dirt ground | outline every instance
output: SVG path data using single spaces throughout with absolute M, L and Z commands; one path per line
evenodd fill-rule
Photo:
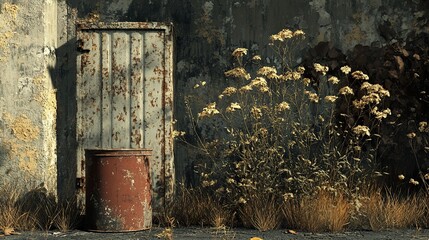
M 327 239 L 331 240 L 360 239 L 402 240 L 403 239 L 424 239 L 429 240 L 429 229 L 418 230 L 418 229 L 399 230 L 383 231 L 376 232 L 368 231 L 360 231 L 337 233 L 329 233 L 322 234 L 304 233 L 290 234 L 285 229 L 265 232 L 260 232 L 256 230 L 244 229 L 218 230 L 207 228 L 173 228 L 173 239 L 177 240 L 186 239 L 192 240 L 205 239 L 227 239 L 248 240 L 253 237 L 258 237 L 267 240 L 283 240 L 294 239 L 298 240 L 305 239 Z M 18 235 L 0 237 L 0 239 L 11 240 L 32 240 L 55 239 L 80 239 L 103 240 L 117 240 L 121 239 L 132 240 L 144 240 L 161 239 L 156 236 L 164 230 L 161 228 L 152 228 L 151 230 L 123 233 L 101 233 L 82 231 L 74 231 L 66 233 L 54 232 L 23 232 Z

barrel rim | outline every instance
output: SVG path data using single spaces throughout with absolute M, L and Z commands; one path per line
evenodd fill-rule
M 127 155 L 125 156 L 134 155 L 139 155 L 148 156 L 152 155 L 153 150 L 151 149 L 140 149 L 120 148 L 93 148 L 89 149 L 84 149 L 85 151 L 85 155 L 94 156 L 112 156 Z
M 153 151 L 152 149 L 144 148 L 86 148 L 85 151 Z

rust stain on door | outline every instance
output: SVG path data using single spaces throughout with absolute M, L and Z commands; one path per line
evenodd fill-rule
M 77 171 L 80 178 L 84 177 L 85 156 L 84 149 L 92 148 L 127 148 L 131 149 L 144 148 L 153 149 L 153 154 L 151 160 L 151 172 L 155 213 L 173 193 L 174 177 L 173 141 L 172 135 L 173 107 L 172 25 L 162 23 L 125 22 L 123 23 L 78 23 L 77 28 L 78 53 L 77 62 L 77 104 L 78 108 L 77 117 L 77 140 L 78 144 L 77 155 Z

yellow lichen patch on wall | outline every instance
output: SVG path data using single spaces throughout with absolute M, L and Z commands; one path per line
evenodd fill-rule
M 43 88 L 43 84 L 45 80 L 45 78 L 43 74 L 40 74 L 36 76 L 32 79 L 33 84 L 40 90 Z
M 14 32 L 10 31 L 7 31 L 0 34 L 0 49 L 6 50 L 5 48 L 7 47 L 8 43 L 9 40 L 14 36 Z
M 16 159 L 18 160 L 18 164 L 17 164 L 20 170 L 23 170 L 28 172 L 31 174 L 35 174 L 37 170 L 37 164 L 39 157 L 37 150 L 33 149 L 29 146 L 26 144 L 22 144 L 16 141 L 11 140 L 7 140 L 4 142 L 4 146 L 8 149 L 8 156 L 10 160 Z
M 352 31 L 345 35 L 345 41 L 349 43 L 360 43 L 365 41 L 367 37 L 367 33 L 360 28 L 359 26 L 354 26 L 352 29 Z
M 368 37 L 368 33 L 361 29 L 365 29 L 365 25 L 366 26 L 371 24 L 371 22 L 367 15 L 361 12 L 357 13 L 354 13 L 352 17 L 355 23 L 357 24 L 352 27 L 351 31 L 344 36 L 345 41 L 351 46 L 361 43 L 365 42 L 366 41 Z
M 51 117 L 55 117 L 57 107 L 56 94 L 56 90 L 54 89 L 48 89 L 43 86 L 45 79 L 44 75 L 38 75 L 40 76 L 36 76 L 33 80 L 34 85 L 35 85 L 37 90 L 38 90 L 35 94 L 33 98 L 34 100 L 42 105 L 43 109 L 43 119 L 48 119 L 50 115 Z
M 29 149 L 25 149 L 25 150 L 20 152 L 18 156 L 19 156 L 19 167 L 20 169 L 31 173 L 35 173 L 37 169 L 37 152 L 34 150 Z
M 14 36 L 14 33 L 10 31 L 6 32 L 0 33 L 0 62 L 2 62 L 6 61 L 6 57 L 4 56 L 9 56 L 10 54 L 9 44 L 9 40 Z
M 24 114 L 21 115 L 15 118 L 11 118 L 10 115 L 5 116 L 5 119 L 7 123 L 12 131 L 12 134 L 18 139 L 25 142 L 29 142 L 34 140 L 38 138 L 40 133 L 40 129 Z
M 7 14 L 12 20 L 16 20 L 18 13 L 19 8 L 18 7 L 16 4 L 14 4 L 6 2 L 2 6 L 2 12 Z
M 35 146 L 30 144 L 32 142 L 39 138 L 40 133 L 40 129 L 27 116 L 23 114 L 16 117 L 12 116 L 10 113 L 6 113 L 2 116 L 11 132 L 13 137 L 6 139 L 3 143 L 4 147 L 7 151 L 8 157 L 12 164 L 16 166 L 21 170 L 25 171 L 32 175 L 32 176 L 37 173 L 38 160 L 40 156 Z
M 57 105 L 56 104 L 56 91 L 54 90 L 45 90 L 45 92 L 40 92 L 34 97 L 35 101 L 39 102 L 43 107 L 43 118 L 46 119 L 53 114 L 57 113 L 56 112 Z
M 1 7 L 0 24 L 2 26 L 0 30 L 0 62 L 1 62 L 5 61 L 10 54 L 10 40 L 14 37 L 15 33 L 16 25 L 16 20 L 18 15 L 19 9 L 17 5 L 9 3 L 5 2 L 7 3 L 3 3 Z

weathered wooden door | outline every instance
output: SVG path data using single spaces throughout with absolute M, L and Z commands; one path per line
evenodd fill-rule
M 154 150 L 151 160 L 151 172 L 153 195 L 153 204 L 155 212 L 165 203 L 165 199 L 172 195 L 174 179 L 174 167 L 172 129 L 173 115 L 172 30 L 170 25 L 158 23 L 127 23 L 116 23 L 78 24 L 77 29 L 78 54 L 77 61 L 77 140 L 78 144 L 77 153 L 77 170 L 78 178 L 84 179 L 85 149 L 102 148 L 123 148 L 127 149 L 146 148 Z

